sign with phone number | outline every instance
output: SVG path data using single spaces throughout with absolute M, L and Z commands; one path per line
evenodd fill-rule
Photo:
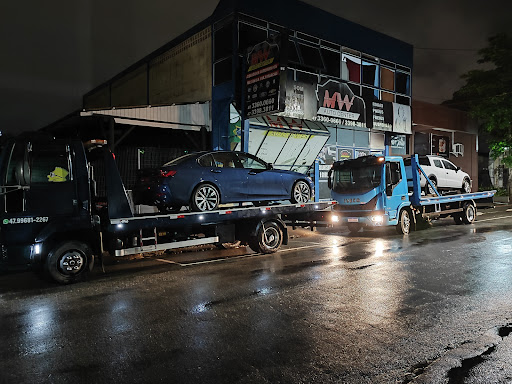
M 21 218 L 17 218 L 3 219 L 3 223 L 4 225 L 11 224 L 23 224 L 40 223 L 44 223 L 48 222 L 49 218 L 47 217 L 25 217 Z

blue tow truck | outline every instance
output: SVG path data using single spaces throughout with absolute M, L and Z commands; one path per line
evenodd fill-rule
M 328 173 L 328 183 L 332 199 L 338 202 L 333 207 L 333 219 L 347 224 L 350 233 L 355 233 L 366 227 L 395 226 L 399 234 L 407 234 L 422 221 L 451 216 L 457 224 L 470 224 L 475 221 L 478 201 L 487 201 L 493 197 L 496 191 L 489 191 L 463 194 L 441 195 L 420 166 L 417 155 L 411 156 L 410 165 L 405 165 L 403 157 L 394 156 L 372 156 L 335 162 Z M 424 176 L 434 191 L 435 195 L 422 195 L 420 184 L 420 174 Z
M 95 261 L 107 255 L 118 257 L 207 244 L 222 245 L 239 241 L 257 252 L 274 253 L 287 241 L 286 216 L 297 226 L 301 222 L 313 227 L 315 219 L 323 217 L 323 210 L 329 209 L 335 202 L 310 202 L 302 204 L 279 204 L 264 206 L 229 207 L 209 212 L 181 212 L 170 214 L 137 214 L 125 188 L 113 154 L 109 149 L 105 140 L 88 140 L 84 144 L 80 138 L 57 138 L 47 135 L 29 134 L 12 139 L 3 148 L 0 159 L 0 270 L 7 271 L 30 267 L 43 273 L 55 281 L 64 284 L 82 280 L 93 267 Z M 97 180 L 105 181 L 100 189 Z

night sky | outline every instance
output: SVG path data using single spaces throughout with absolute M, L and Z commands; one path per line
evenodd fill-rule
M 37 129 L 81 108 L 82 95 L 174 38 L 210 15 L 215 8 L 218 0 L 188 0 L 180 3 L 175 0 L 149 0 L 144 2 L 132 0 L 56 0 L 49 2 L 3 2 L 0 27 L 2 56 L 0 63 L 0 130 L 10 133 Z M 396 0 L 389 2 L 370 0 L 305 0 L 305 2 L 347 19 L 414 45 L 413 98 L 437 104 L 447 99 L 463 84 L 459 77 L 470 69 L 478 68 L 476 50 L 485 46 L 489 36 L 509 29 L 512 22 L 512 2 L 508 0 L 442 0 L 426 1 Z

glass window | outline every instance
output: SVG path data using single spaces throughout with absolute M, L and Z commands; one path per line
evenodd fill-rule
M 369 147 L 369 131 L 367 130 L 364 131 L 360 130 L 354 130 L 354 146 L 359 147 Z
M 419 164 L 425 166 L 430 166 L 430 163 L 428 157 L 424 156 L 419 156 Z
M 368 100 L 379 100 L 379 90 L 371 88 L 366 87 L 362 87 L 362 95 L 363 99 Z
M 347 83 L 347 84 L 354 94 L 354 95 L 359 96 L 361 96 L 361 86 L 355 84 L 349 83 Z
M 379 150 L 381 149 L 385 149 L 385 135 L 386 134 L 382 133 L 371 132 L 370 137 L 370 147 L 373 149 Z
M 302 61 L 303 65 L 314 68 L 319 69 L 324 69 L 323 61 L 320 53 L 320 49 L 315 47 L 299 43 L 301 54 Z
M 362 73 L 362 83 L 364 84 L 371 85 L 377 87 L 379 86 L 379 73 L 378 71 L 379 67 L 377 64 L 364 61 L 363 60 Z
M 230 57 L 219 62 L 214 64 L 214 85 L 218 85 L 231 80 L 232 76 L 232 58 Z
M 288 60 L 289 62 L 300 63 L 299 57 L 297 51 L 296 45 L 294 41 L 290 40 L 288 42 Z
M 443 166 L 441 162 L 441 160 L 435 159 L 433 161 L 435 167 L 442 168 L 443 168 Z
M 342 79 L 345 80 L 360 83 L 360 75 L 361 59 L 357 57 L 343 53 L 342 56 Z
M 402 72 L 397 71 L 396 74 L 396 78 L 395 82 L 396 86 L 396 92 L 401 93 L 406 95 L 410 95 L 410 75 Z
M 71 180 L 69 165 L 69 157 L 65 147 L 60 145 L 59 147 L 40 149 L 35 148 L 32 153 L 31 162 L 31 183 L 52 183 L 65 182 Z
M 337 136 L 337 144 L 340 146 L 353 146 L 354 144 L 354 131 L 350 129 L 338 129 Z
M 322 56 L 324 60 L 325 65 L 325 69 L 324 73 L 331 76 L 339 78 L 340 76 L 340 67 L 341 59 L 340 54 L 341 53 L 325 49 L 322 49 Z
M 296 71 L 296 76 L 297 82 L 303 82 L 309 84 L 316 84 L 318 81 L 318 76 L 314 74 L 304 72 L 300 71 Z
M 210 153 L 199 158 L 198 161 L 199 165 L 205 167 L 212 167 L 213 165 L 213 159 Z
M 390 68 L 381 67 L 380 75 L 381 77 L 381 88 L 393 91 L 394 89 L 394 70 L 388 69 Z
M 218 30 L 214 32 L 214 60 L 216 61 L 223 58 L 231 55 L 233 46 L 232 41 L 233 41 L 232 36 L 232 31 L 233 25 L 231 21 L 230 23 Z
M 381 100 L 384 101 L 390 102 L 394 102 L 394 94 L 388 92 L 382 91 L 381 92 Z
M 182 156 L 181 156 L 170 161 L 164 164 L 163 166 L 168 166 L 177 165 L 195 156 L 195 154 L 187 154 Z
M 410 105 L 410 98 L 408 97 L 403 96 L 399 95 L 396 95 L 396 103 L 406 105 Z
M 239 45 L 240 52 L 244 53 L 248 48 L 253 46 L 266 40 L 267 38 L 267 33 L 265 29 L 260 28 L 243 23 L 239 22 L 239 27 L 238 33 L 239 39 Z
M 17 185 L 23 185 L 28 184 L 29 180 L 29 175 L 25 175 L 26 172 L 28 172 L 27 165 L 24 161 L 25 153 L 25 145 L 20 143 L 14 145 L 9 162 L 6 175 L 6 185 L 10 186 Z
M 452 163 L 446 160 L 441 161 L 443 162 L 445 169 L 456 171 L 457 169 L 457 167 Z
M 388 162 L 386 164 L 387 178 L 388 184 L 394 185 L 398 184 L 401 180 L 401 175 L 400 164 L 397 162 Z
M 214 162 L 214 166 L 218 168 L 236 168 L 234 167 L 240 168 L 241 166 L 239 163 L 238 159 L 235 155 L 234 153 L 228 152 L 214 152 L 216 153 L 212 153 L 213 160 Z
M 252 169 L 267 169 L 267 164 L 261 160 L 255 157 L 247 155 L 247 154 L 238 153 L 237 155 L 240 161 L 243 168 Z

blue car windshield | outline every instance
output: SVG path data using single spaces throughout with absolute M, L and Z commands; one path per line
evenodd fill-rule
M 191 154 L 187 154 L 172 160 L 164 164 L 163 166 L 172 166 L 177 165 L 192 158 L 196 158 L 196 154 L 192 153 Z
M 379 186 L 381 182 L 382 172 L 382 164 L 375 164 L 362 167 L 343 166 L 334 170 L 333 177 L 333 191 L 341 194 L 364 193 Z

